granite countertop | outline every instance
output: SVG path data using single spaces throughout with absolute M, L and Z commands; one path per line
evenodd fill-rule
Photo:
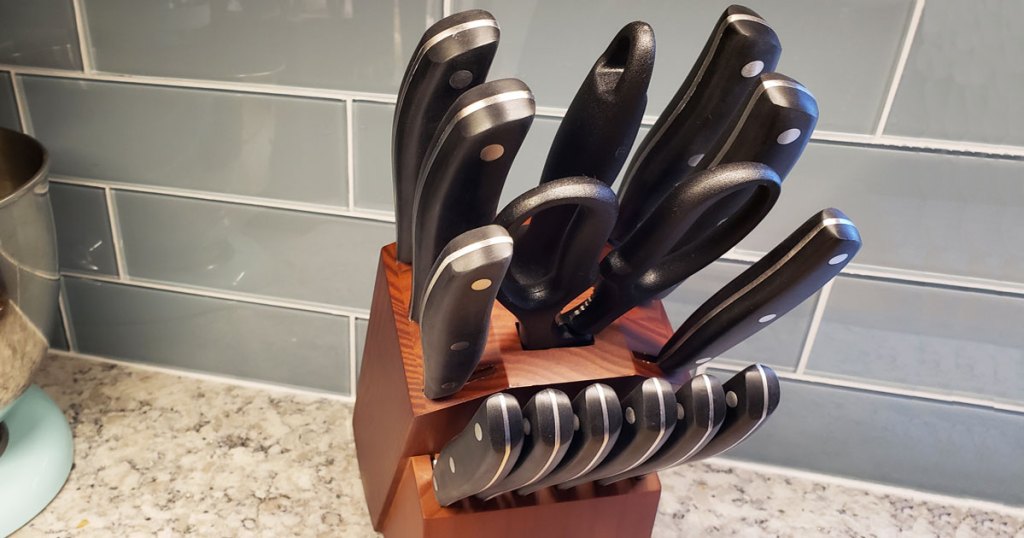
M 61 355 L 47 359 L 34 380 L 65 410 L 75 433 L 75 464 L 67 485 L 46 510 L 14 536 L 173 536 L 188 533 L 206 536 L 374 536 L 363 501 L 351 430 L 352 404 L 337 399 L 238 385 Z M 663 493 L 654 535 L 658 537 L 693 536 L 1024 536 L 1024 519 L 1017 513 L 879 492 L 877 488 L 859 488 L 782 473 L 770 473 L 714 459 L 662 473 Z

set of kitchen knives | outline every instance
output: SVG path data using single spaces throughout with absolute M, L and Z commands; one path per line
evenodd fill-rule
M 782 51 L 778 37 L 764 19 L 746 7 L 730 6 L 720 17 L 696 63 L 629 162 L 617 193 L 610 188 L 626 164 L 644 115 L 655 50 L 654 32 L 648 24 L 635 21 L 622 28 L 595 62 L 568 108 L 553 141 L 537 186 L 497 211 L 506 176 L 533 122 L 536 101 L 527 85 L 518 79 L 486 80 L 499 40 L 499 26 L 491 14 L 479 9 L 457 13 L 434 24 L 422 37 L 403 77 L 392 129 L 398 260 L 413 267 L 409 318 L 419 323 L 424 367 L 424 394 L 432 400 L 452 396 L 468 382 L 486 346 L 493 303 L 497 300 L 515 316 L 523 350 L 585 345 L 632 308 L 661 297 L 733 248 L 763 220 L 780 196 L 782 183 L 804 150 L 818 119 L 817 101 L 801 83 L 774 71 Z M 540 391 L 522 406 L 508 393 L 488 397 L 465 430 L 445 447 L 435 465 L 435 488 L 443 505 L 474 495 L 486 498 L 508 491 L 528 493 L 547 486 L 569 487 L 594 480 L 609 482 L 720 453 L 745 439 L 779 403 L 778 380 L 769 368 L 755 364 L 722 385 L 710 375 L 698 375 L 675 392 L 665 379 L 649 378 L 620 399 L 608 385 L 593 384 L 571 398 L 555 388 Z M 708 362 L 777 319 L 819 290 L 848 264 L 862 244 L 855 224 L 839 210 L 829 207 L 814 214 L 771 251 L 711 297 L 686 320 L 653 359 L 667 375 Z

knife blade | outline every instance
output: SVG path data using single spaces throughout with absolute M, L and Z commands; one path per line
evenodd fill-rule
M 496 298 L 518 319 L 519 336 L 524 349 L 540 349 L 592 343 L 591 335 L 576 335 L 557 323 L 557 317 L 564 307 L 592 284 L 596 275 L 597 262 L 613 225 L 617 209 L 614 192 L 606 185 L 597 180 L 584 177 L 570 177 L 552 181 L 531 189 L 508 204 L 495 219 L 495 223 L 505 227 L 515 242 L 513 259 Z M 542 212 L 564 206 L 572 207 L 577 212 L 566 233 L 569 239 L 563 248 L 549 254 L 551 261 L 536 264 L 518 257 L 520 237 L 529 220 Z
M 523 408 L 523 416 L 524 442 L 518 460 L 510 474 L 503 480 L 479 493 L 478 497 L 486 500 L 505 492 L 533 484 L 548 475 L 558 464 L 564 456 L 573 436 L 573 412 L 572 403 L 566 394 L 560 390 L 548 388 L 539 392 L 532 397 Z
M 658 378 L 650 378 L 645 380 L 622 399 L 624 423 L 619 436 L 609 454 L 596 468 L 581 476 L 558 485 L 558 489 L 566 489 L 588 482 L 598 480 L 626 472 L 647 460 L 661 448 L 673 431 L 677 420 L 676 399 L 670 384 L 666 380 Z
M 665 372 L 673 372 L 703 364 L 734 346 L 770 324 L 819 290 L 846 266 L 860 249 L 861 240 L 857 226 L 839 209 L 827 208 L 815 214 L 757 262 L 723 287 L 696 310 L 680 326 L 658 354 L 657 363 Z
M 781 388 L 777 375 L 770 367 L 760 364 L 754 364 L 739 372 L 723 384 L 726 404 L 725 417 L 721 426 L 710 442 L 688 461 L 693 462 L 724 453 L 742 442 L 761 427 L 775 410 L 780 402 Z
M 624 479 L 643 475 L 682 464 L 695 455 L 713 438 L 723 422 L 726 408 L 725 395 L 720 381 L 712 375 L 702 374 L 696 376 L 682 386 L 676 393 L 677 424 L 663 447 L 650 459 L 626 472 L 603 479 L 599 482 L 604 485 Z
M 603 259 L 600 265 L 600 277 L 592 294 L 579 306 L 560 318 L 576 334 L 594 334 L 602 330 L 627 311 L 679 283 L 717 259 L 750 232 L 767 214 L 779 196 L 780 182 L 778 175 L 769 167 L 759 163 L 732 163 L 699 172 L 688 181 L 679 183 L 629 237 Z M 680 241 L 705 212 L 731 194 L 751 190 L 750 200 L 721 225 L 687 243 Z
M 758 80 L 756 75 L 774 70 L 781 54 L 781 45 L 775 31 L 757 13 L 744 7 L 735 5 L 727 8 L 722 14 L 690 72 L 649 133 L 642 141 L 624 177 L 619 193 L 621 209 L 619 219 L 612 237 L 614 244 L 624 240 L 672 187 L 688 175 L 703 168 L 696 168 L 727 126 L 729 118 L 739 109 Z
M 575 431 L 566 453 L 556 468 L 544 478 L 516 491 L 521 495 L 527 495 L 548 487 L 579 477 L 595 468 L 607 455 L 615 444 L 622 426 L 622 410 L 617 394 L 609 385 L 594 383 L 583 389 L 573 400 L 572 405 L 574 417 L 573 422 Z
M 512 239 L 501 226 L 488 225 L 459 234 L 443 249 L 430 273 L 419 318 L 424 369 L 424 394 L 431 399 L 439 399 L 456 393 L 464 386 L 477 366 L 484 351 L 489 331 L 491 312 L 498 288 L 511 260 L 513 250 Z
M 482 10 L 469 10 L 443 18 L 425 31 L 407 67 L 400 86 L 393 122 L 392 147 L 398 261 L 412 263 L 412 219 L 414 197 L 419 174 L 430 143 L 444 115 L 457 98 L 467 90 L 483 82 L 486 78 L 499 42 L 500 32 L 497 22 L 489 12 Z
M 460 500 L 474 495 L 490 487 L 508 475 L 519 455 L 523 441 L 523 428 L 522 411 L 516 397 L 503 393 L 497 393 L 485 399 L 464 429 L 446 444 L 435 461 L 433 485 L 440 506 L 448 506 Z
M 634 142 L 647 104 L 647 91 L 654 63 L 655 49 L 654 32 L 647 23 L 636 21 L 628 24 L 621 29 L 591 68 L 562 119 L 549 151 L 540 180 L 543 183 L 564 177 L 583 176 L 594 178 L 610 186 L 619 174 Z M 550 259 L 550 253 L 558 250 L 566 239 L 566 231 L 576 211 L 570 207 L 560 207 L 537 214 L 518 242 L 522 245 L 516 254 L 531 263 L 540 263 Z
M 533 121 L 535 106 L 533 95 L 524 83 L 515 79 L 503 79 L 485 83 L 465 92 L 448 111 L 432 143 L 416 189 L 413 222 L 413 283 L 411 317 L 416 322 L 430 269 L 444 245 L 460 233 L 490 223 L 494 218 L 501 191 L 509 169 Z

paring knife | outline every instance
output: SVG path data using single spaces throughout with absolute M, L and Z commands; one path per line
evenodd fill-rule
M 447 443 L 434 463 L 434 490 L 440 506 L 448 506 L 460 500 L 474 495 L 497 483 L 508 475 L 519 455 L 523 441 L 523 416 L 518 402 L 513 396 L 503 393 L 498 393 L 488 397 L 478 409 L 464 430 Z
M 647 23 L 633 21 L 621 29 L 595 63 L 581 85 L 561 122 L 548 154 L 540 180 L 541 183 L 572 176 L 587 176 L 611 185 L 619 174 L 634 142 L 647 104 L 647 91 L 654 63 L 655 49 L 654 32 Z M 517 252 L 517 256 L 537 264 L 551 258 L 550 253 L 560 249 L 575 210 L 570 207 L 550 209 L 535 216 L 530 226 L 518 240 L 522 247 Z
M 649 133 L 642 141 L 625 175 L 619 193 L 621 205 L 619 220 L 612 235 L 613 243 L 624 240 L 672 187 L 691 173 L 706 167 L 697 168 L 727 126 L 729 118 L 741 107 L 758 81 L 757 76 L 774 70 L 781 54 L 781 47 L 777 34 L 758 14 L 744 7 L 733 5 L 723 12 L 692 69 Z M 741 161 L 757 159 L 734 159 Z
M 424 394 L 431 399 L 442 398 L 456 393 L 465 385 L 479 362 L 486 344 L 490 323 L 491 310 L 500 284 L 511 260 L 513 249 L 512 240 L 504 228 L 496 225 L 488 225 L 460 234 L 442 250 L 430 272 L 419 319 L 424 367 Z
M 726 408 L 724 421 L 718 431 L 709 443 L 688 461 L 693 462 L 720 454 L 740 444 L 764 424 L 767 419 L 776 409 L 780 400 L 780 385 L 777 375 L 770 367 L 760 364 L 754 364 L 738 373 L 723 384 L 725 394 Z
M 525 84 L 515 79 L 503 79 L 482 84 L 466 92 L 457 99 L 446 115 L 433 141 L 416 188 L 413 235 L 413 288 L 410 315 L 416 322 L 430 269 L 444 245 L 460 233 L 492 222 L 508 171 L 533 121 L 535 106 L 533 95 Z
M 828 208 L 815 214 L 761 259 L 719 290 L 683 322 L 658 355 L 657 364 L 666 372 L 688 369 L 708 361 L 724 352 L 773 322 L 819 290 L 848 264 L 861 247 L 861 238 L 855 224 L 838 209 Z
M 676 399 L 670 384 L 666 380 L 658 378 L 649 378 L 635 388 L 622 401 L 624 422 L 621 433 L 608 456 L 593 471 L 559 485 L 559 489 L 567 489 L 583 483 L 598 480 L 626 472 L 639 465 L 654 455 L 665 443 L 674 429 L 677 419 Z
M 433 136 L 447 110 L 463 92 L 483 82 L 486 78 L 498 45 L 500 31 L 497 23 L 491 14 L 483 10 L 468 10 L 442 19 L 433 25 L 424 33 L 408 65 L 401 84 L 394 116 L 392 143 L 398 261 L 412 263 L 412 218 L 415 190 L 422 164 Z
M 627 478 L 636 477 L 668 468 L 684 463 L 697 454 L 715 435 L 724 421 L 726 407 L 725 396 L 722 385 L 718 379 L 708 374 L 697 375 L 686 383 L 675 393 L 678 414 L 676 426 L 663 447 L 652 457 L 640 465 L 626 472 L 601 480 L 603 485 Z
M 600 181 L 584 177 L 571 177 L 552 181 L 531 189 L 508 204 L 495 219 L 495 223 L 505 227 L 515 242 L 513 261 L 499 291 L 498 300 L 517 317 L 520 339 L 524 349 L 540 349 L 592 343 L 591 335 L 576 335 L 557 323 L 557 317 L 564 307 L 589 287 L 596 276 L 597 262 L 614 222 L 617 208 L 614 192 Z M 576 214 L 566 232 L 567 240 L 563 248 L 549 254 L 550 261 L 535 263 L 519 258 L 519 238 L 527 221 L 544 211 L 564 207 L 575 208 Z
M 603 259 L 600 265 L 600 277 L 591 296 L 582 304 L 561 318 L 576 334 L 594 334 L 602 330 L 627 311 L 680 283 L 721 256 L 750 232 L 767 214 L 779 196 L 780 182 L 778 175 L 768 166 L 755 163 L 733 163 L 700 172 L 687 181 L 678 184 L 644 220 L 636 231 Z M 742 191 L 751 191 L 750 200 L 722 224 L 688 242 L 680 241 L 704 213 L 726 197 Z
M 542 479 L 518 490 L 518 494 L 527 495 L 544 488 L 565 482 L 586 474 L 603 461 L 617 441 L 623 423 L 622 410 L 618 396 L 610 386 L 598 382 L 588 386 L 573 399 L 572 406 L 574 415 L 573 424 L 576 430 L 567 451 L 559 465 L 552 472 Z
M 523 446 L 518 459 L 511 473 L 504 479 L 476 496 L 486 500 L 502 493 L 533 484 L 548 475 L 558 464 L 565 455 L 574 434 L 572 402 L 564 392 L 549 388 L 536 393 L 522 409 L 524 420 L 523 424 L 524 436 Z

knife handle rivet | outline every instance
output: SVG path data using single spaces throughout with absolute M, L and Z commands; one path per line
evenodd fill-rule
M 466 349 L 469 347 L 469 343 L 465 341 L 461 341 L 455 343 L 450 346 L 450 351 L 461 351 Z
M 786 145 L 798 139 L 802 133 L 800 129 L 795 128 L 791 128 L 780 133 L 777 138 L 777 142 L 782 145 Z
M 580 425 L 580 420 L 578 416 L 574 414 L 573 417 L 573 430 L 575 431 L 579 431 Z
M 704 157 L 705 153 L 701 153 L 693 156 L 687 161 L 687 164 L 692 167 L 697 166 Z
M 485 290 L 491 286 L 493 282 L 489 279 L 484 278 L 473 281 L 470 287 L 475 291 L 481 291 Z
M 840 263 L 846 260 L 849 256 L 848 254 L 845 253 L 832 257 L 828 262 L 829 265 L 835 265 Z
M 525 436 L 529 436 L 532 428 L 530 423 L 528 419 L 523 419 L 523 432 Z
M 453 89 L 460 90 L 468 86 L 473 81 L 473 74 L 467 70 L 458 70 L 451 75 L 449 79 L 449 84 Z
M 738 398 L 737 394 L 733 391 L 729 391 L 726 395 L 726 402 L 727 406 L 731 408 L 735 408 L 738 404 Z
M 480 424 L 476 423 L 474 426 L 474 434 L 477 441 L 482 441 L 482 428 Z
M 745 78 L 750 78 L 759 75 L 763 71 L 764 67 L 764 62 L 759 60 L 755 60 L 750 62 L 743 66 L 741 70 L 741 75 Z
M 624 412 L 624 417 L 627 423 L 634 424 L 636 420 L 635 410 L 631 407 L 627 407 Z
M 773 320 L 777 317 L 777 314 L 768 314 L 759 318 L 758 321 L 760 323 L 767 323 Z
M 453 457 L 449 457 L 449 468 L 454 475 L 455 471 L 455 462 Z
M 685 410 L 682 404 L 681 403 L 677 403 L 676 409 L 677 413 L 677 420 L 682 420 L 685 416 Z
M 488 162 L 494 161 L 503 156 L 505 149 L 502 144 L 490 144 L 483 148 L 480 153 L 480 157 L 483 161 Z

